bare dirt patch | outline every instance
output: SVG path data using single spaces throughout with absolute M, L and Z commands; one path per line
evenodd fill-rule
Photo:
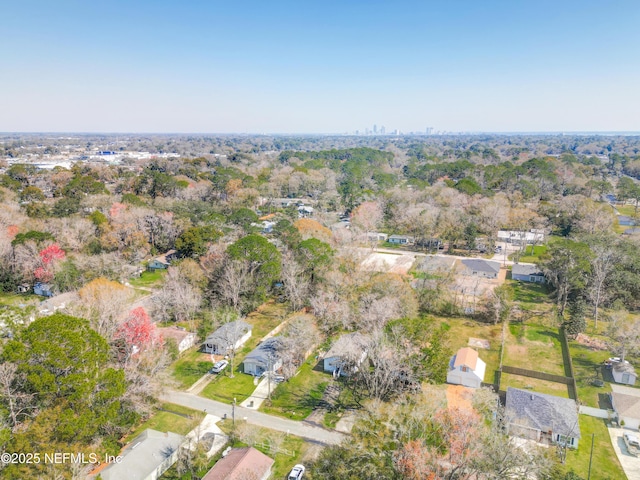
M 575 341 L 580 344 L 585 346 L 593 350 L 607 350 L 607 346 L 605 342 L 601 340 L 594 338 L 588 336 L 582 333 L 581 333 L 576 337 Z
M 411 268 L 415 260 L 415 256 L 408 254 L 394 254 L 373 252 L 366 257 L 362 263 L 363 268 L 366 270 L 387 273 L 393 273 L 406 275 Z
M 485 349 L 490 349 L 490 343 L 488 340 L 470 337 L 468 341 L 468 345 L 472 347 L 480 348 Z

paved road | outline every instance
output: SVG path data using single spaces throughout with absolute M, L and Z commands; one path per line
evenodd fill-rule
M 341 433 L 335 431 L 313 426 L 300 422 L 273 416 L 242 407 L 236 405 L 235 412 L 235 418 L 239 420 L 245 420 L 249 423 L 299 436 L 313 442 L 328 445 L 335 445 L 340 443 L 348 437 Z M 232 414 L 232 406 L 185 392 L 169 391 L 160 396 L 162 400 L 194 409 L 203 411 L 221 417 L 226 415 L 230 418 Z
M 379 253 L 386 253 L 398 255 L 411 255 L 417 257 L 435 256 L 436 257 L 462 259 L 471 260 L 469 259 L 488 260 L 483 257 L 469 257 L 445 254 L 429 254 L 399 249 L 376 248 L 373 251 Z M 504 265 L 515 265 L 514 261 L 506 259 L 504 253 L 494 254 L 489 260 L 500 262 Z M 535 265 L 529 263 L 519 262 L 522 265 Z M 370 252 L 372 250 L 366 249 L 361 249 Z M 514 252 L 507 252 L 508 255 Z

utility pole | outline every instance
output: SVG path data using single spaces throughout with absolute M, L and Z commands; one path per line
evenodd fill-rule
M 592 433 L 592 437 L 591 448 L 590 457 L 588 475 L 588 479 L 586 480 L 590 480 L 591 471 L 592 461 L 593 452 L 594 442 L 594 433 Z
M 232 425 L 234 429 L 235 427 L 235 408 L 237 400 L 234 396 L 232 407 Z

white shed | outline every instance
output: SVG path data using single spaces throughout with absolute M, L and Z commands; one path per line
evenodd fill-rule
M 447 374 L 447 383 L 466 386 L 468 387 L 479 388 L 484 380 L 486 367 L 486 363 L 479 358 L 478 352 L 469 347 L 465 347 L 460 349 L 451 359 L 449 366 L 449 370 Z

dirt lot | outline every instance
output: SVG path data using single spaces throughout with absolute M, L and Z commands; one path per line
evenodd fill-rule
M 396 254 L 372 252 L 363 260 L 362 264 L 363 268 L 367 270 L 388 273 L 393 273 L 406 275 L 412 266 L 415 260 L 415 256 L 410 254 Z

